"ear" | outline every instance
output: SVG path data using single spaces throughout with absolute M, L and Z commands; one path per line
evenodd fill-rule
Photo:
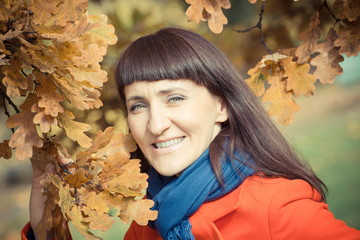
M 222 123 L 228 120 L 228 110 L 226 105 L 222 99 L 218 98 L 216 102 L 217 111 L 217 115 L 216 122 L 218 123 Z

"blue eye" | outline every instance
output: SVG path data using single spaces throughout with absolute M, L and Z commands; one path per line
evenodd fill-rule
M 170 103 L 174 103 L 179 102 L 184 100 L 184 97 L 180 96 L 171 96 L 168 101 Z
M 146 105 L 142 103 L 135 103 L 137 104 L 132 105 L 129 110 L 129 112 L 134 112 L 141 111 L 139 110 L 146 107 Z

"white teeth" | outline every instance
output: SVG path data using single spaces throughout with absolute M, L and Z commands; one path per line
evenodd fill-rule
M 181 138 L 174 139 L 167 141 L 159 143 L 156 143 L 155 146 L 157 149 L 162 148 L 166 148 L 177 144 L 181 142 L 184 138 L 185 137 L 181 137 Z

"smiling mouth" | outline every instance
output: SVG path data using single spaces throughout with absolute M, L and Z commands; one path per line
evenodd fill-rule
M 185 137 L 182 137 L 174 139 L 168 141 L 152 144 L 156 149 L 160 149 L 170 147 L 178 144 L 183 141 Z

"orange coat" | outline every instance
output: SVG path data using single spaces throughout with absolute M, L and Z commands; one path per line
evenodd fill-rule
M 192 225 L 192 231 L 196 240 L 239 240 L 244 239 L 249 240 L 305 240 L 309 239 L 314 240 L 319 239 L 330 240 L 351 240 L 360 239 L 360 231 L 349 227 L 343 222 L 334 218 L 334 216 L 328 209 L 328 205 L 322 202 L 319 193 L 313 190 L 309 184 L 302 180 L 290 180 L 282 178 L 262 178 L 258 176 L 253 176 L 247 178 L 238 189 L 215 201 L 203 204 L 190 218 L 190 222 Z M 147 226 L 141 226 L 133 222 L 125 236 L 125 240 L 160 240 L 161 238 L 156 231 Z

